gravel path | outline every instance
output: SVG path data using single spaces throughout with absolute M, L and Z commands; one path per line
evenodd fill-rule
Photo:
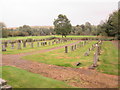
M 35 52 L 24 53 L 12 55 L 2 55 L 2 62 L 3 66 L 6 65 L 17 67 L 21 68 L 22 69 L 26 70 L 30 72 L 36 73 L 42 75 L 46 77 L 52 78 L 54 79 L 63 81 L 69 84 L 70 85 L 77 87 L 86 88 L 109 88 L 118 87 L 118 77 L 114 75 L 109 75 L 101 73 L 98 72 L 94 70 L 90 70 L 86 68 L 74 68 L 58 66 L 45 64 L 43 63 L 39 63 L 34 61 L 30 61 L 21 59 L 22 56 L 30 55 L 38 53 L 48 52 L 49 51 L 58 49 L 62 48 L 67 45 L 62 46 L 49 49 L 37 51 Z M 68 44 L 68 46 L 75 44 L 75 43 L 71 43 L 73 44 Z M 81 42 L 79 41 L 77 42 L 76 43 Z

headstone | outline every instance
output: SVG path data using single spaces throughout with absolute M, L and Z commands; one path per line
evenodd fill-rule
M 33 42 L 31 42 L 31 48 L 35 47 L 34 46 Z
M 84 56 L 89 56 L 90 52 L 88 51 L 86 52 L 85 52 Z
M 71 51 L 74 51 L 74 49 L 72 45 L 71 47 Z
M 98 58 L 98 54 L 96 53 L 94 53 L 94 57 L 93 66 L 96 67 L 97 65 Z
M 26 41 L 23 41 L 23 47 L 26 48 Z
M 5 45 L 2 45 L 2 51 L 6 51 Z
M 40 44 L 38 40 L 37 45 L 37 47 L 40 47 Z
M 11 42 L 11 49 L 14 49 L 14 44 L 15 43 Z
M 76 49 L 77 48 L 75 43 L 74 49 Z
M 7 47 L 7 42 L 8 41 L 4 42 L 5 47 Z
M 22 41 L 18 40 L 18 49 L 21 49 L 21 42 Z
M 69 47 L 65 46 L 65 53 L 68 53 L 68 48 Z
M 49 44 L 50 47 L 51 42 L 47 43 Z

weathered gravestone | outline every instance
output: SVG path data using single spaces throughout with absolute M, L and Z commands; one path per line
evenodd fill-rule
M 40 42 L 38 40 L 37 45 L 37 47 L 40 47 Z
M 69 47 L 65 46 L 65 53 L 68 53 L 68 48 Z
M 18 40 L 18 49 L 22 49 L 21 46 L 21 40 Z
M 4 43 L 5 47 L 7 47 L 8 42 L 6 40 Z
M 76 48 L 76 43 L 74 46 L 75 51 L 77 47 Z
M 89 50 L 86 52 L 85 52 L 84 56 L 89 56 L 90 52 Z
M 2 51 L 6 51 L 5 45 L 2 45 Z
M 33 40 L 31 43 L 31 48 L 35 47 L 34 46 Z
M 71 51 L 74 51 L 74 46 L 71 46 Z
M 2 79 L 1 77 L 0 80 L 0 90 L 12 90 L 12 87 L 9 85 L 7 85 L 7 81 Z
M 97 53 L 96 53 L 94 53 L 94 58 L 93 63 L 93 67 L 96 67 L 97 66 L 98 58 L 99 60 L 98 55 Z
M 11 49 L 14 49 L 14 42 L 11 42 Z
M 23 43 L 23 47 L 26 48 L 26 44 L 27 42 L 28 41 L 24 40 L 21 42 Z
M 50 47 L 51 43 L 51 42 L 49 42 L 48 44 Z

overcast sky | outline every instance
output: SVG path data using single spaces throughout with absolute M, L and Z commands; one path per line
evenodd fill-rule
M 4 22 L 5 23 L 7 27 L 16 27 L 24 25 L 37 26 L 48 26 L 48 25 L 52 26 L 53 24 L 54 19 L 60 14 L 62 14 L 66 15 L 71 22 L 72 25 L 83 24 L 86 22 L 90 22 L 90 23 L 95 25 L 99 24 L 101 20 L 105 21 L 108 18 L 109 14 L 118 9 L 118 1 L 120 0 L 0 0 L 0 18 L 0 22 Z

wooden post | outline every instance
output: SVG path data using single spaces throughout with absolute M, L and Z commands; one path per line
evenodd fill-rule
M 68 53 L 68 48 L 69 47 L 65 46 L 65 53 Z

